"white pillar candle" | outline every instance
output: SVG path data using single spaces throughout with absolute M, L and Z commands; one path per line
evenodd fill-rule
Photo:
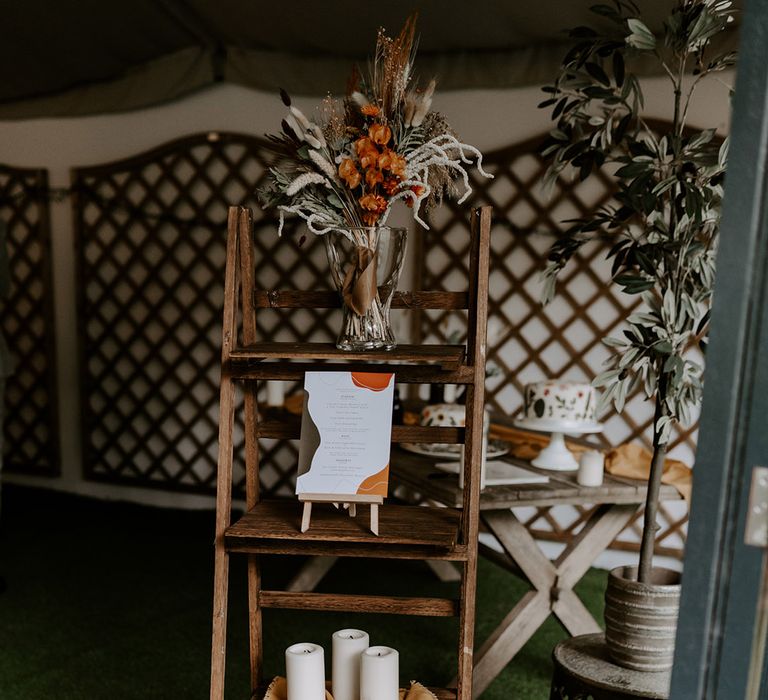
M 267 406 L 283 407 L 284 403 L 284 381 L 267 381 Z
M 360 700 L 399 700 L 399 655 L 396 650 L 385 646 L 373 646 L 365 650 L 361 656 L 361 687 Z
M 287 700 L 325 700 L 325 678 L 324 651 L 321 646 L 310 643 L 299 643 L 291 646 L 285 652 L 287 688 Z
M 334 633 L 332 637 L 332 693 L 334 700 L 360 700 L 360 677 L 361 655 L 369 646 L 369 636 L 365 631 L 354 629 L 344 629 Z
M 453 384 L 446 384 L 444 387 L 444 402 L 450 404 L 454 403 L 456 401 L 457 393 L 457 385 Z
M 577 476 L 577 481 L 580 485 L 592 487 L 596 487 L 602 485 L 603 481 L 604 461 L 604 456 L 601 452 L 595 451 L 586 451 L 581 456 L 579 462 L 579 468 Z

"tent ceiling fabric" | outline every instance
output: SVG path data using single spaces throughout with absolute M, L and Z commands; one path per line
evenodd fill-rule
M 413 9 L 419 10 L 420 47 L 417 68 L 422 78 L 438 75 L 441 89 L 504 88 L 543 83 L 550 81 L 568 44 L 564 29 L 598 20 L 587 8 L 597 0 L 542 0 L 526 3 L 509 0 L 455 0 L 364 2 L 351 0 L 274 2 L 247 0 L 0 0 L 4 20 L 0 24 L 0 120 L 47 116 L 72 116 L 134 109 L 173 99 L 221 80 L 268 91 L 283 87 L 293 94 L 321 95 L 342 90 L 353 62 L 364 63 L 375 42 L 377 27 L 384 26 L 393 35 Z M 652 27 L 658 27 L 672 0 L 638 0 Z M 736 46 L 735 30 L 726 43 Z

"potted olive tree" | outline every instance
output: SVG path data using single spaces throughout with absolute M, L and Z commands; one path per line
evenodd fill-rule
M 679 594 L 676 574 L 653 567 L 659 491 L 667 446 L 674 424 L 690 421 L 692 409 L 701 401 L 702 367 L 689 357 L 692 343 L 704 343 L 709 316 L 728 142 L 715 143 L 715 129 L 692 129 L 687 123 L 692 96 L 701 81 L 735 64 L 735 53 L 716 50 L 713 41 L 733 19 L 730 0 L 676 0 L 660 30 L 651 31 L 632 0 L 616 0 L 611 4 L 592 7 L 607 31 L 580 26 L 569 33 L 576 43 L 565 57 L 554 83 L 543 88 L 548 97 L 539 106 L 551 109 L 555 126 L 542 152 L 551 158 L 547 181 L 570 174 L 583 180 L 599 168 L 607 168 L 616 178 L 616 203 L 576 221 L 552 247 L 544 275 L 546 301 L 553 297 L 557 275 L 582 245 L 597 236 L 615 239 L 610 254 L 613 280 L 625 293 L 642 295 L 645 309 L 629 317 L 622 337 L 603 339 L 615 351 L 594 384 L 603 388 L 602 402 L 622 412 L 626 398 L 640 387 L 655 406 L 652 456 L 638 567 L 624 567 L 611 571 L 606 599 L 606 636 L 612 658 L 622 665 L 640 670 L 661 670 L 671 667 Z M 637 76 L 631 69 L 635 60 L 655 61 L 669 80 L 671 121 L 666 127 L 650 126 L 643 116 L 643 93 Z

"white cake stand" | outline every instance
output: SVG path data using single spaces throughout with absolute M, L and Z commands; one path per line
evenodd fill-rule
M 551 439 L 549 443 L 530 464 L 542 469 L 562 471 L 578 470 L 578 462 L 565 444 L 564 434 L 592 434 L 602 432 L 604 426 L 597 422 L 570 421 L 547 418 L 536 419 L 528 418 L 514 420 L 514 426 L 524 429 L 551 433 Z

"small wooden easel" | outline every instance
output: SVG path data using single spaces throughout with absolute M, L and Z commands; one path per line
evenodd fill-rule
M 304 504 L 301 525 L 301 533 L 305 532 L 309 529 L 310 523 L 312 506 L 313 502 L 322 503 L 332 503 L 336 505 L 342 503 L 348 507 L 350 517 L 356 517 L 356 507 L 358 503 L 370 503 L 370 529 L 373 534 L 379 536 L 379 505 L 382 505 L 384 500 L 383 496 L 375 496 L 356 494 L 349 495 L 339 494 L 298 494 L 298 500 Z

